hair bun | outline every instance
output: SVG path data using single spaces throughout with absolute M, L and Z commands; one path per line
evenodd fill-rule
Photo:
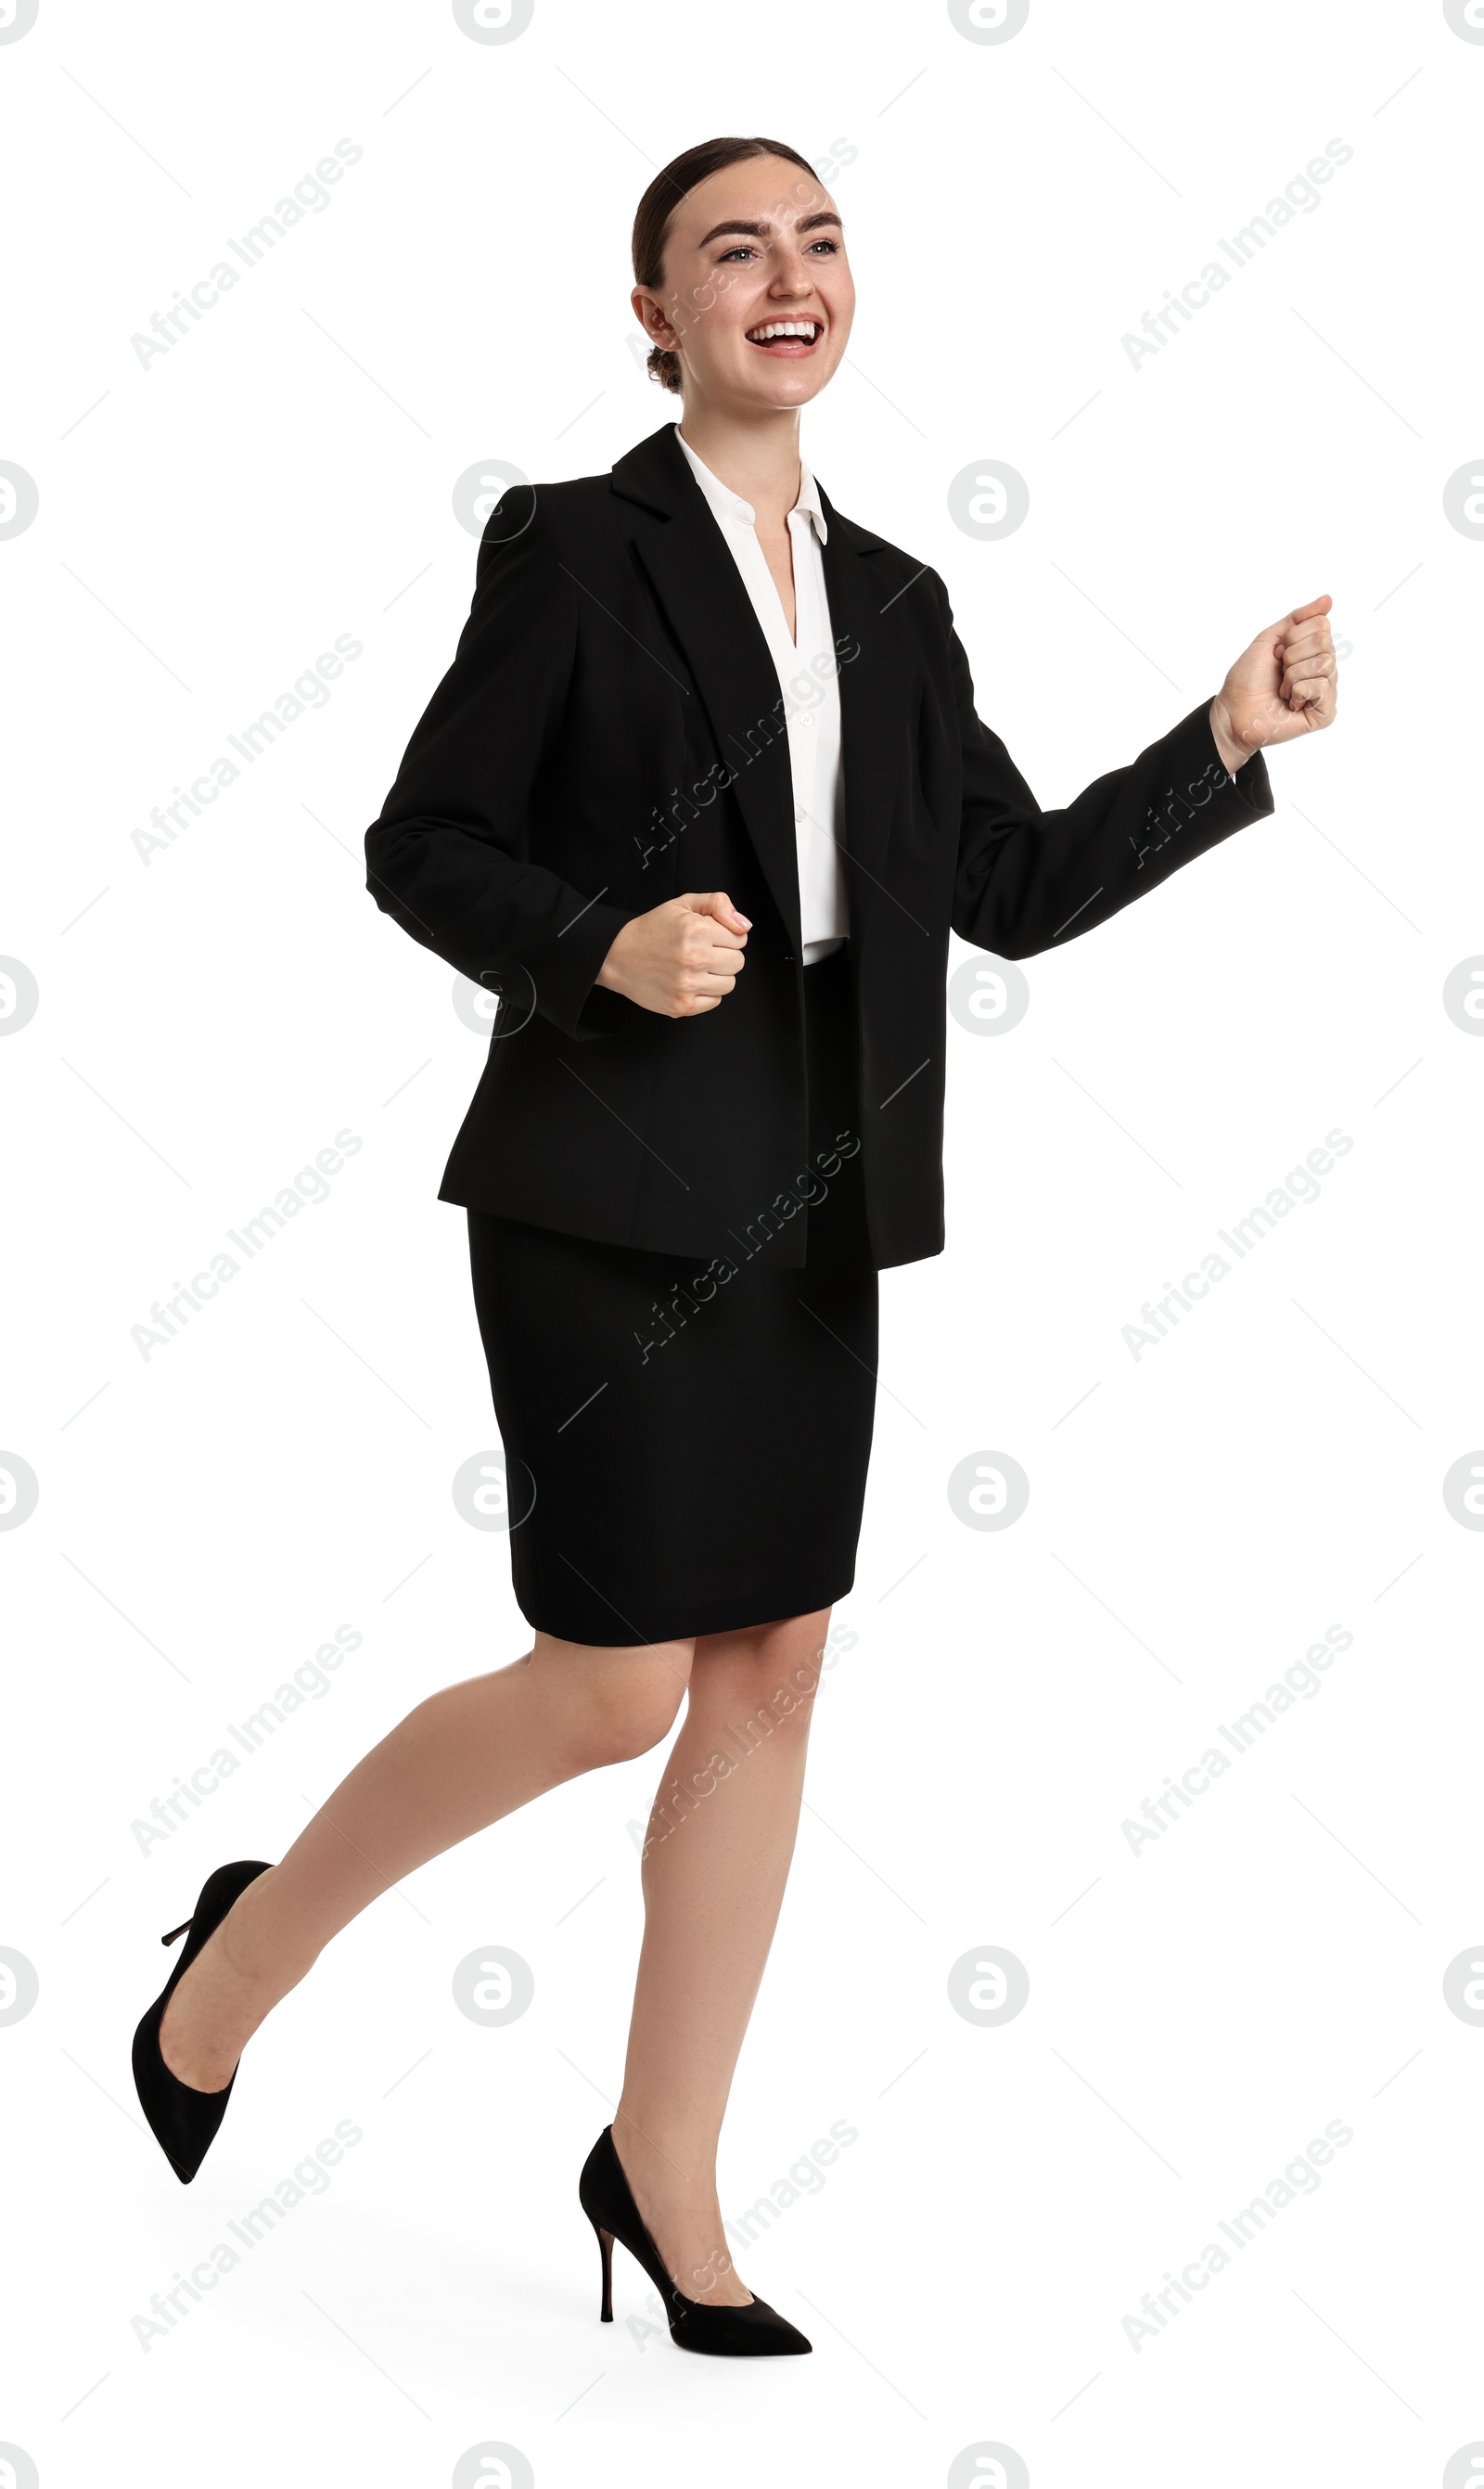
M 646 359 L 646 368 L 651 379 L 667 388 L 677 393 L 683 393 L 678 354 L 672 351 L 655 346 L 650 350 Z

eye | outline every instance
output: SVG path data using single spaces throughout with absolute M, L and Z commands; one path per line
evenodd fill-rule
M 837 255 L 841 247 L 840 242 L 827 237 L 822 237 L 813 244 L 809 248 L 822 250 L 832 255 Z
M 721 253 L 717 264 L 724 264 L 727 260 L 735 258 L 741 255 L 751 253 L 754 249 L 754 245 L 750 243 L 739 243 Z

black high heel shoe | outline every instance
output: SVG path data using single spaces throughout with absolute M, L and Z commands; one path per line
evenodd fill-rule
M 181 2081 L 166 2065 L 159 2046 L 160 2026 L 166 2005 L 183 1975 L 247 1885 L 268 1869 L 270 1862 L 241 1861 L 216 1869 L 204 1884 L 192 1917 L 160 1939 L 166 1946 L 188 1931 L 187 1941 L 164 1989 L 140 2021 L 133 2038 L 132 2062 L 135 2089 L 149 2124 L 182 2184 L 192 2181 L 222 2121 L 236 2075 L 220 2091 L 203 2092 Z
M 581 2174 L 580 2201 L 598 2237 L 602 2263 L 601 2321 L 612 2322 L 612 2252 L 615 2238 L 630 2250 L 653 2282 L 667 2307 L 671 2339 L 682 2349 L 718 2356 L 740 2357 L 800 2354 L 812 2351 L 812 2342 L 766 2303 L 755 2297 L 747 2306 L 709 2305 L 687 2299 L 676 2289 L 640 2215 L 608 2127 L 599 2137 Z

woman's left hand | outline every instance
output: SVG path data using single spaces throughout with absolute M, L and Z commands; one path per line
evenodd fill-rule
M 1222 688 L 1212 703 L 1211 723 L 1221 759 L 1233 774 L 1256 751 L 1327 727 L 1334 721 L 1336 702 L 1337 668 L 1328 617 L 1333 599 L 1327 593 L 1287 615 L 1260 634 L 1230 669 Z

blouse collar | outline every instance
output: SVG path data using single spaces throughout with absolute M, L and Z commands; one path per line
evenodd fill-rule
M 675 439 L 712 510 L 719 520 L 732 519 L 756 526 L 756 507 L 731 490 L 703 463 L 675 425 Z M 801 457 L 801 481 L 794 509 L 810 517 L 820 544 L 827 542 L 827 525 L 813 474 Z

